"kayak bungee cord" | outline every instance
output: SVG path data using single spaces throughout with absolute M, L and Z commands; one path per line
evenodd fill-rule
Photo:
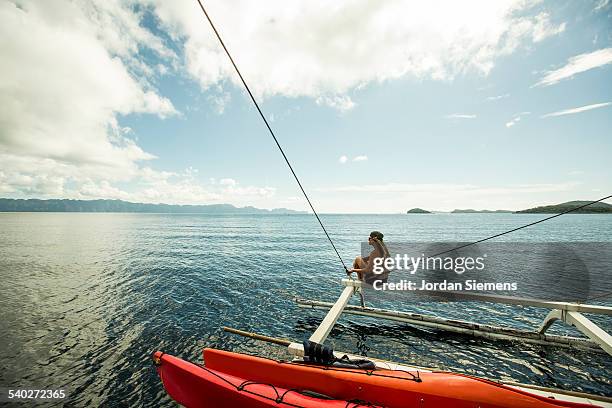
M 281 404 L 291 406 L 297 408 L 306 408 L 306 407 L 285 401 L 284 400 L 285 396 L 291 392 L 306 395 L 302 389 L 292 388 L 287 389 L 281 394 L 279 394 L 277 387 L 271 383 L 248 380 L 243 381 L 241 384 L 237 385 L 232 382 L 215 371 L 209 369 L 203 365 L 197 365 L 199 367 L 233 387 L 239 392 L 243 392 Z M 269 396 L 246 389 L 248 385 L 263 385 L 271 387 L 276 395 L 276 399 Z M 345 401 L 346 403 L 345 408 L 370 407 L 380 407 L 367 401 L 355 399 Z M 394 377 L 398 378 L 404 379 L 400 377 Z
M 278 140 L 258 104 L 245 80 L 227 48 L 215 26 L 200 0 L 196 0 L 213 30 L 216 36 L 242 82 L 248 93 L 260 116 L 264 122 L 267 128 L 283 157 L 314 214 L 324 232 L 333 248 L 344 269 L 348 273 L 348 269 L 321 220 L 299 179 Z

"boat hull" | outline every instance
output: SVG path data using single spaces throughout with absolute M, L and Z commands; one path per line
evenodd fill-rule
M 205 366 L 199 366 L 157 351 L 154 356 L 158 372 L 167 391 L 174 400 L 187 407 L 218 407 L 225 406 L 258 407 L 280 406 L 319 407 L 374 406 L 397 407 L 457 407 L 461 408 L 542 407 L 594 407 L 589 405 L 551 399 L 479 378 L 447 372 L 409 372 L 378 369 L 373 371 L 346 369 L 279 361 L 213 349 L 204 349 Z M 324 395 L 333 399 L 324 399 Z

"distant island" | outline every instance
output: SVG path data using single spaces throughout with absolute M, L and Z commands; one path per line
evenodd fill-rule
M 464 209 L 456 209 L 451 212 L 452 213 L 511 213 L 514 211 L 508 210 L 484 210 Z
M 39 199 L 14 199 L 0 198 L 0 212 L 67 212 L 134 213 L 191 213 L 214 214 L 306 214 L 306 211 L 297 211 L 284 208 L 280 208 L 269 210 L 256 208 L 251 206 L 241 207 L 236 207 L 230 204 L 192 205 L 180 205 L 135 203 L 119 200 L 88 200 L 54 199 L 43 200 Z
M 491 210 L 483 209 L 479 210 L 471 209 L 456 209 L 450 212 L 452 214 L 474 214 L 479 213 L 500 214 L 504 213 L 525 214 L 555 214 L 568 211 L 569 210 L 589 203 L 592 201 L 570 201 L 564 203 L 544 206 L 540 206 L 528 209 L 516 211 L 508 210 Z M 603 202 L 599 202 L 572 212 L 578 214 L 593 214 L 612 213 L 612 205 Z M 407 211 L 407 214 L 432 214 L 433 212 L 418 208 L 414 208 Z
M 564 212 L 588 203 L 591 201 L 571 201 L 555 205 L 541 206 L 533 208 L 514 212 L 519 214 L 523 213 L 538 214 L 552 214 Z M 591 214 L 612 213 L 612 205 L 607 203 L 599 202 L 572 212 L 576 214 Z
M 407 211 L 407 214 L 431 214 L 432 212 L 419 208 L 414 208 Z

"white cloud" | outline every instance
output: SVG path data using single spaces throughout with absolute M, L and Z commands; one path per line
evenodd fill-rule
M 350 97 L 346 96 L 335 96 L 331 97 L 327 96 L 320 96 L 315 101 L 317 105 L 321 105 L 330 107 L 338 110 L 342 112 L 346 112 L 354 108 L 355 104 Z
M 0 92 L 0 192 L 16 195 L 60 196 L 78 198 L 116 197 L 136 201 L 197 203 L 273 196 L 273 187 L 215 183 L 201 184 L 193 169 L 180 173 L 156 171 L 150 163 L 156 156 L 144 150 L 120 123 L 121 116 L 139 113 L 164 118 L 179 114 L 171 101 L 159 93 L 154 84 L 160 76 L 183 69 L 212 95 L 207 101 L 221 114 L 230 102 L 228 84 L 241 85 L 195 3 L 144 0 L 144 7 L 132 1 L 78 2 L 59 0 L 52 2 L 0 2 Z M 564 25 L 553 24 L 545 12 L 533 17 L 519 16 L 530 7 L 522 0 L 427 3 L 368 3 L 311 1 L 291 4 L 278 0 L 259 4 L 244 0 L 210 2 L 210 12 L 257 97 L 280 95 L 292 97 L 304 96 L 344 112 L 356 106 L 347 94 L 353 89 L 406 76 L 446 81 L 470 71 L 486 75 L 500 55 L 507 55 L 522 46 L 559 32 Z M 144 26 L 145 11 L 153 13 L 181 49 L 178 57 L 162 38 Z M 121 187 L 126 183 L 135 185 L 129 191 Z M 155 54 L 154 64 L 144 55 Z
M 235 180 L 230 178 L 224 178 L 211 185 L 205 185 L 196 178 L 193 171 L 188 170 L 180 174 L 171 174 L 167 178 L 150 183 L 128 195 L 132 200 L 140 202 L 160 202 L 174 204 L 198 204 L 221 203 L 230 203 L 238 206 L 257 202 L 263 198 L 269 198 L 275 195 L 276 189 L 272 187 L 243 186 Z
M 506 98 L 510 96 L 510 94 L 504 94 L 500 95 L 492 96 L 486 98 L 486 100 L 491 101 L 499 100 L 502 99 Z
M 543 203 L 551 203 L 568 201 L 576 197 L 577 189 L 581 184 L 577 182 L 565 183 L 545 183 L 513 185 L 487 185 L 440 183 L 428 184 L 389 183 L 383 184 L 348 185 L 320 188 L 314 191 L 319 211 L 364 213 L 369 211 L 379 213 L 403 213 L 410 208 L 419 207 L 431 210 L 448 211 L 459 208 L 494 209 L 505 209 L 510 210 L 530 208 Z
M 0 161 L 7 164 L 6 168 L 0 171 L 0 193 L 16 197 L 95 199 L 99 198 L 128 200 L 134 202 L 144 202 L 178 204 L 228 203 L 239 205 L 261 203 L 266 208 L 274 205 L 260 200 L 273 197 L 276 191 L 274 187 L 243 186 L 234 179 L 225 178 L 218 181 L 211 179 L 208 184 L 201 182 L 197 177 L 197 170 L 189 168 L 180 173 L 156 171 L 148 167 L 137 168 L 129 178 L 133 186 L 128 191 L 115 186 L 116 177 L 103 177 L 106 167 L 77 166 L 70 164 L 60 164 L 50 159 L 37 159 L 26 157 L 8 156 L 0 154 Z
M 513 117 L 513 118 L 504 125 L 508 128 L 509 128 L 520 122 L 523 116 L 528 115 L 532 112 L 521 112 Z
M 518 122 L 520 121 L 520 117 L 515 117 L 517 118 L 514 118 L 505 124 L 506 127 L 509 128 L 513 126 Z
M 79 185 L 84 194 L 105 191 L 114 196 L 122 196 L 110 183 L 137 179 L 142 176 L 142 165 L 156 156 L 144 151 L 132 138 L 131 130 L 118 124 L 118 116 L 134 113 L 152 114 L 162 118 L 178 114 L 171 101 L 159 95 L 150 83 L 156 70 L 143 63 L 139 55 L 140 50 L 147 49 L 162 58 L 173 61 L 176 56 L 154 35 L 140 25 L 141 15 L 117 2 L 96 3 L 58 1 L 52 2 L 0 3 L 0 53 L 2 60 L 0 71 L 0 190 L 6 192 L 48 195 L 63 195 L 70 184 L 73 190 Z
M 242 186 L 235 180 L 227 178 L 207 184 L 197 178 L 197 169 L 189 168 L 180 173 L 153 170 L 148 163 L 156 157 L 139 147 L 130 128 L 120 126 L 118 116 L 136 113 L 150 114 L 164 118 L 178 113 L 169 99 L 162 97 L 151 84 L 157 75 L 163 75 L 173 68 L 177 58 L 161 40 L 141 25 L 142 14 L 124 3 L 111 1 L 94 3 L 86 2 L 54 1 L 22 3 L 18 7 L 11 2 L 0 2 L 0 53 L 2 59 L 0 73 L 0 193 L 16 197 L 67 198 L 89 199 L 112 198 L 141 202 L 158 202 L 188 204 L 227 202 L 237 204 L 256 203 L 275 194 L 274 187 Z M 165 63 L 148 66 L 140 53 L 143 48 L 158 55 Z M 230 96 L 221 90 L 213 102 L 221 112 Z
M 534 19 L 531 23 L 530 31 L 532 30 L 533 42 L 539 42 L 551 36 L 559 34 L 563 32 L 566 27 L 566 23 L 562 23 L 557 26 L 551 24 L 547 13 L 539 13 Z
M 455 114 L 450 114 L 445 116 L 445 118 L 450 119 L 473 119 L 477 117 L 475 114 L 463 114 L 453 113 Z
M 358 162 L 367 161 L 368 159 L 369 158 L 365 155 L 357 155 L 351 160 L 354 162 Z M 343 155 L 339 157 L 338 161 L 340 164 L 344 164 L 348 162 L 349 158 L 345 155 Z
M 222 190 L 223 198 L 231 202 L 233 197 L 240 198 L 240 201 L 248 200 L 256 198 L 268 198 L 274 196 L 276 192 L 276 188 L 270 187 L 244 186 L 246 187 L 238 186 L 228 186 Z
M 494 67 L 497 57 L 512 53 L 518 48 L 562 32 L 565 25 L 553 23 L 546 12 L 526 17 L 534 2 L 519 0 L 478 0 L 458 2 L 441 1 L 419 2 L 358 2 L 342 0 L 331 3 L 321 0 L 290 2 L 279 0 L 255 3 L 247 0 L 210 1 L 205 5 L 247 81 L 258 98 L 280 95 L 291 97 L 306 96 L 340 109 L 350 109 L 354 103 L 345 94 L 364 85 L 405 77 L 428 78 L 448 80 L 467 72 L 476 72 L 485 75 Z M 239 80 L 195 2 L 191 3 L 151 0 L 159 19 L 174 37 L 184 39 L 185 66 L 190 75 L 198 81 L 203 89 L 228 82 L 240 87 Z
M 610 0 L 599 0 L 597 3 L 595 8 L 594 9 L 595 12 L 597 12 L 606 8 L 610 4 Z
M 547 86 L 555 84 L 562 80 L 572 77 L 577 74 L 612 63 L 612 48 L 605 48 L 590 53 L 586 53 L 571 57 L 565 65 L 557 70 L 550 71 L 535 84 L 534 87 L 541 86 Z
M 224 178 L 219 181 L 220 186 L 221 185 L 228 186 L 236 186 L 237 182 L 234 179 L 230 178 Z
M 604 102 L 606 103 L 601 103 L 588 105 L 559 111 L 546 114 L 541 116 L 541 118 L 560 116 L 578 113 L 594 109 L 596 109 L 612 105 L 612 102 Z
M 213 109 L 214 112 L 220 115 L 224 113 L 226 107 L 231 100 L 231 95 L 227 92 L 222 91 L 216 94 L 212 94 L 208 95 L 207 99 Z
M 468 184 L 415 184 L 393 183 L 388 183 L 384 184 L 376 184 L 352 185 L 317 189 L 317 191 L 328 192 L 384 193 L 437 193 L 441 192 L 479 194 L 520 194 L 566 191 L 576 186 L 576 183 L 525 184 L 500 187 L 486 187 Z

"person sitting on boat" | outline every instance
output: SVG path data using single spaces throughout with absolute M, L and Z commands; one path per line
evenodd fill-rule
M 374 266 L 377 258 L 382 258 L 379 264 L 384 266 L 384 259 L 390 257 L 389 251 L 383 241 L 384 235 L 378 231 L 372 231 L 368 238 L 368 244 L 374 247 L 374 249 L 367 257 L 358 256 L 355 258 L 352 269 L 349 269 L 348 273 L 350 276 L 353 272 L 357 273 L 359 279 L 368 284 L 372 285 L 374 281 L 380 280 L 384 283 L 388 278 L 389 272 L 385 267 L 382 273 L 374 273 Z

